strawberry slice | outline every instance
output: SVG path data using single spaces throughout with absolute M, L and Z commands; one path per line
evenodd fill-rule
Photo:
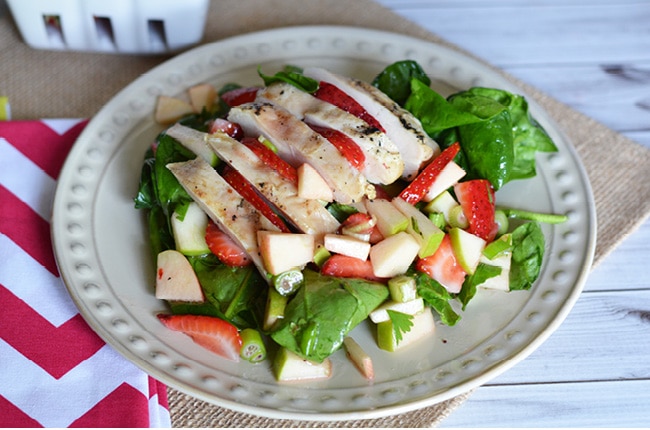
M 340 131 L 333 129 L 312 124 L 308 124 L 310 128 L 325 138 L 336 147 L 343 156 L 355 169 L 360 170 L 362 169 L 365 161 L 365 155 L 359 146 L 351 139 Z
M 228 91 L 224 93 L 220 96 L 223 101 L 230 107 L 238 106 L 242 104 L 254 101 L 258 92 L 260 88 L 258 87 L 243 87 Z
M 237 328 L 229 322 L 215 317 L 199 315 L 176 315 L 158 314 L 157 317 L 166 327 L 172 330 L 181 332 L 191 337 L 195 343 L 227 359 L 235 362 L 239 361 L 242 340 Z
M 278 155 L 275 152 L 255 138 L 247 137 L 242 139 L 242 143 L 252 150 L 264 164 L 273 169 L 286 179 L 296 184 L 298 183 L 298 177 L 297 170 Z
M 291 232 L 284 221 L 279 216 L 259 194 L 253 185 L 245 179 L 243 175 L 233 168 L 229 166 L 225 166 L 222 175 L 223 179 L 230 185 L 247 201 L 272 223 L 282 231 L 287 233 Z
M 222 118 L 216 118 L 211 123 L 208 130 L 210 134 L 221 132 L 226 134 L 234 139 L 239 140 L 243 139 L 244 133 L 242 127 L 238 124 L 227 120 Z
M 249 265 L 252 261 L 244 250 L 236 243 L 211 220 L 209 220 L 206 230 L 205 239 L 209 249 L 214 254 L 225 264 L 232 267 L 243 267 Z
M 444 150 L 421 171 L 417 176 L 399 195 L 402 199 L 412 204 L 416 204 L 425 196 L 440 173 L 449 162 L 451 162 L 458 153 L 461 145 L 457 142 Z
M 498 226 L 495 221 L 495 192 L 493 187 L 489 181 L 485 179 L 477 179 L 459 183 L 454 186 L 454 190 L 463 212 L 468 221 L 469 225 L 467 231 L 490 242 L 495 238 L 498 230 Z
M 334 254 L 326 260 L 321 269 L 321 274 L 329 276 L 332 276 L 344 278 L 359 278 L 379 282 L 383 282 L 387 279 L 378 277 L 374 275 L 373 268 L 370 260 L 363 260 L 341 254 Z
M 357 101 L 335 86 L 326 82 L 319 82 L 319 89 L 313 94 L 316 98 L 334 105 L 347 112 L 358 117 L 368 123 L 371 127 L 375 127 L 381 131 L 385 131 L 379 122 L 362 107 Z
M 450 237 L 446 233 L 438 248 L 433 255 L 417 260 L 415 269 L 426 274 L 438 282 L 451 293 L 456 293 L 460 292 L 467 273 L 463 269 L 457 260 L 452 247 Z

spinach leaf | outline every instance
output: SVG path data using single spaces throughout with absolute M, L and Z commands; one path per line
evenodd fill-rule
M 355 279 L 349 279 L 324 276 L 310 270 L 305 270 L 305 284 L 286 305 L 284 317 L 270 335 L 280 345 L 307 359 L 321 362 L 340 347 L 346 335 L 388 297 L 389 293 L 386 285 Z
M 262 74 L 261 67 L 258 67 L 258 74 L 263 80 L 265 85 L 267 86 L 277 82 L 284 82 L 292 85 L 308 93 L 313 93 L 319 89 L 319 83 L 317 80 L 304 76 L 301 69 L 297 67 L 289 65 L 286 65 L 283 70 L 279 71 L 274 75 L 268 75 Z
M 510 290 L 529 290 L 538 277 L 541 270 L 545 246 L 545 238 L 539 223 L 535 222 L 528 222 L 517 227 L 512 233 L 512 244 L 513 244 L 511 265 L 509 277 Z
M 428 87 L 432 81 L 417 62 L 410 60 L 405 60 L 396 62 L 388 66 L 373 79 L 372 84 L 401 106 L 404 106 L 411 93 L 411 82 L 414 80 Z
M 188 258 L 199 280 L 207 300 L 216 310 L 220 317 L 229 321 L 241 329 L 249 327 L 256 328 L 263 317 L 268 286 L 257 270 L 253 265 L 242 267 L 230 267 L 220 262 L 217 257 L 212 254 L 207 254 L 200 256 L 192 256 Z
M 174 175 L 167 169 L 166 165 L 173 162 L 184 161 L 194 158 L 194 154 L 168 135 L 164 134 L 159 137 L 154 166 L 153 170 L 156 196 L 158 202 L 166 215 L 170 216 L 173 211 L 175 205 L 179 203 L 187 203 L 191 201 L 191 197 L 187 193 L 182 187 Z
M 502 270 L 500 267 L 490 265 L 482 263 L 480 263 L 477 267 L 474 273 L 470 275 L 466 278 L 461 290 L 457 297 L 462 305 L 462 309 L 464 310 L 471 299 L 473 298 L 477 291 L 477 286 L 481 284 L 490 278 L 500 275 Z
M 451 326 L 455 325 L 461 318 L 452 307 L 451 302 L 454 298 L 440 283 L 423 273 L 415 273 L 414 275 L 417 285 L 417 292 L 420 297 L 438 313 L 442 323 Z

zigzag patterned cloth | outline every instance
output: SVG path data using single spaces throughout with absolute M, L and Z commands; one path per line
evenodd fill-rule
M 0 427 L 171 427 L 165 386 L 142 371 L 105 344 L 86 324 L 68 294 L 58 272 L 52 250 L 49 223 L 56 181 L 68 151 L 87 122 L 79 120 L 0 121 Z

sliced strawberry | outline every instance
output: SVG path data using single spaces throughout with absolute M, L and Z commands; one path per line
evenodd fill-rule
M 365 155 L 359 146 L 351 139 L 340 131 L 333 129 L 312 124 L 308 124 L 310 128 L 318 133 L 325 138 L 336 147 L 343 156 L 352 166 L 358 170 L 362 170 L 365 160 Z
M 199 315 L 176 315 L 158 314 L 157 317 L 166 327 L 172 330 L 181 332 L 191 337 L 195 343 L 231 361 L 239 361 L 242 340 L 237 328 L 232 324 L 224 320 L 215 317 Z
M 386 278 L 380 278 L 374 275 L 373 268 L 370 260 L 364 260 L 340 254 L 334 254 L 326 260 L 321 269 L 321 274 L 331 276 L 346 278 L 357 278 L 380 282 L 386 281 Z
M 240 140 L 243 138 L 244 134 L 242 127 L 238 124 L 227 120 L 222 118 L 216 118 L 211 122 L 209 129 L 209 133 L 217 133 L 219 132 L 224 133 L 236 140 Z
M 467 274 L 460 265 L 453 251 L 449 235 L 447 233 L 436 251 L 433 255 L 417 260 L 415 268 L 419 271 L 425 273 L 437 281 L 451 293 L 456 293 L 460 292 L 463 283 Z
M 254 101 L 258 92 L 260 88 L 258 87 L 243 87 L 239 88 L 225 92 L 220 97 L 227 105 L 231 107 L 238 106 L 245 103 Z
M 324 82 L 319 82 L 319 89 L 314 94 L 315 97 L 334 105 L 347 112 L 360 118 L 366 122 L 372 127 L 374 127 L 382 131 L 385 131 L 379 122 L 362 107 L 358 102 L 334 85 Z
M 251 264 L 251 260 L 245 251 L 236 243 L 211 220 L 209 220 L 206 230 L 205 240 L 211 252 L 217 256 L 217 258 L 225 264 L 232 267 L 242 267 Z
M 498 226 L 495 221 L 495 195 L 494 188 L 488 180 L 484 179 L 477 179 L 459 183 L 454 186 L 454 190 L 463 212 L 469 223 L 468 232 L 480 237 L 489 242 L 493 240 L 498 230 Z
M 242 138 L 242 143 L 252 150 L 264 164 L 273 169 L 286 179 L 293 182 L 296 185 L 298 181 L 298 176 L 296 168 L 293 167 L 272 150 L 257 139 L 251 137 Z
M 246 180 L 246 178 L 233 168 L 229 166 L 225 166 L 222 175 L 223 179 L 230 185 L 247 201 L 254 207 L 274 225 L 284 232 L 290 232 L 290 230 L 286 224 L 264 199 L 260 195 L 252 184 Z
M 444 150 L 421 171 L 417 176 L 399 195 L 404 200 L 411 204 L 415 204 L 421 200 L 427 193 L 434 182 L 440 173 L 448 163 L 452 161 L 459 151 L 461 145 L 457 142 Z
M 372 231 L 376 224 L 376 219 L 369 214 L 361 212 L 357 212 L 350 215 L 341 223 L 340 230 L 343 234 L 349 233 L 360 234 L 367 234 L 369 235 Z

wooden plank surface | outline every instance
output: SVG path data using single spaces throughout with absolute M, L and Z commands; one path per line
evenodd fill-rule
M 443 421 L 441 427 L 650 427 L 650 221 L 645 220 L 637 231 L 621 239 L 621 244 L 593 270 L 575 307 L 557 331 L 525 360 L 474 392 L 466 402 Z M 378 0 L 385 6 L 613 129 L 650 148 L 650 1 L 630 0 L 493 0 L 489 2 L 473 0 Z M 631 183 L 630 198 L 634 198 L 634 187 Z

